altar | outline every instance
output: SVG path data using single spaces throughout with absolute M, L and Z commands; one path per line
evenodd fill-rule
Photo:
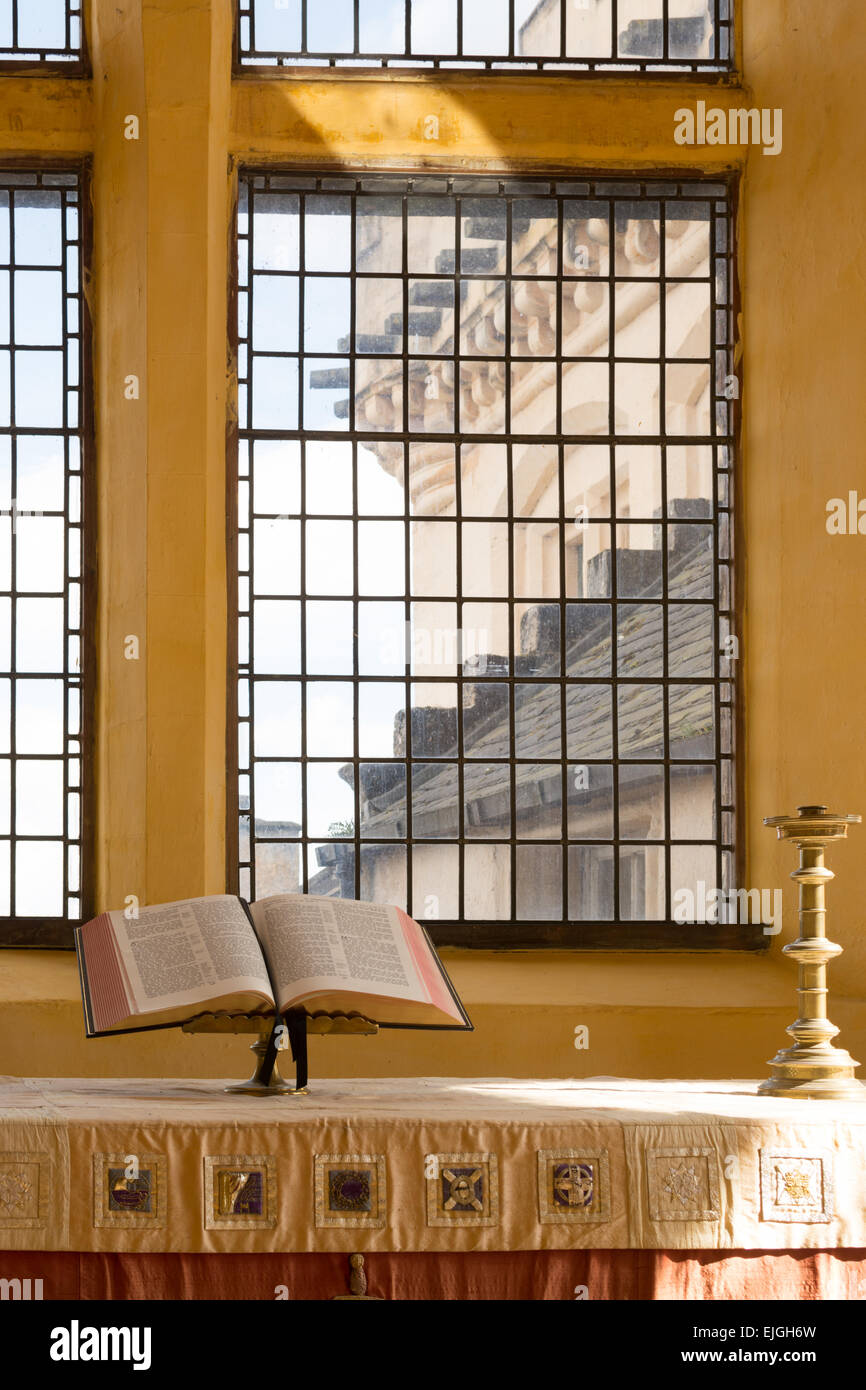
M 213 1081 L 4 1079 L 0 1093 L 0 1277 L 38 1277 L 21 1271 L 52 1271 L 56 1291 L 42 1297 L 115 1297 L 119 1279 L 127 1297 L 328 1297 L 341 1292 L 348 1254 L 363 1252 L 373 1285 L 378 1274 L 385 1297 L 747 1297 L 750 1269 L 767 1297 L 864 1297 L 866 1285 L 866 1107 L 848 1102 L 799 1101 L 758 1095 L 755 1081 L 638 1081 L 602 1077 L 579 1081 L 421 1078 L 317 1080 L 308 1096 L 230 1097 Z

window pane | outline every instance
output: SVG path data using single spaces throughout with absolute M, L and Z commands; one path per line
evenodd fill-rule
M 516 850 L 517 920 L 562 920 L 562 849 L 558 846 L 539 846 L 523 845 Z
M 14 911 L 18 917 L 56 918 L 64 916 L 63 889 L 63 845 L 56 841 L 41 841 L 19 841 L 15 848 Z
M 41 0 L 37 6 L 17 0 L 13 7 L 17 21 L 18 44 L 24 51 L 53 50 L 59 53 L 66 47 L 66 22 L 73 9 L 65 0 Z M 77 12 L 81 6 L 74 6 Z

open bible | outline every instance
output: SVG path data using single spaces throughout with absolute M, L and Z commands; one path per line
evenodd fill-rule
M 181 1025 L 204 1013 L 259 1014 L 264 1018 L 295 1014 L 358 1013 L 384 1027 L 473 1028 L 426 932 L 401 909 L 354 901 L 293 895 L 272 896 L 251 904 L 226 894 L 143 908 L 130 920 L 123 911 L 105 912 L 76 930 L 75 936 L 88 1036 Z

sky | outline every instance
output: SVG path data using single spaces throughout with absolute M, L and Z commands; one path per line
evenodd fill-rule
M 348 595 L 337 605 L 312 598 L 307 604 L 307 670 L 315 674 L 346 675 L 346 682 L 316 682 L 312 675 L 307 683 L 307 751 L 311 756 L 334 757 L 334 763 L 311 768 L 308 783 L 308 816 L 311 834 L 327 838 L 331 823 L 354 821 L 354 796 L 338 771 L 353 754 L 352 522 L 308 521 L 306 587 L 309 595 Z M 254 522 L 256 593 L 265 597 L 255 628 L 254 666 L 257 673 L 299 674 L 299 640 L 288 639 L 285 604 L 268 606 L 266 595 L 297 587 L 299 579 L 298 521 L 262 519 Z M 300 685 L 295 680 L 257 684 L 255 720 L 256 751 L 300 757 Z M 351 512 L 351 445 L 331 441 L 312 441 L 307 444 L 307 511 Z M 257 511 L 297 511 L 300 498 L 298 449 L 292 441 L 256 441 L 253 456 Z M 370 536 L 361 536 L 361 590 L 379 594 L 404 592 L 403 522 L 370 522 Z M 378 603 L 367 630 L 359 633 L 361 670 L 367 675 L 403 675 L 403 603 Z M 370 684 L 362 688 L 359 751 L 363 758 L 393 757 L 394 716 L 403 706 L 404 686 Z M 256 779 L 256 817 L 300 821 L 300 769 L 295 767 L 260 764 Z M 358 448 L 358 487 L 365 511 L 387 515 L 403 511 L 403 489 L 364 445 Z

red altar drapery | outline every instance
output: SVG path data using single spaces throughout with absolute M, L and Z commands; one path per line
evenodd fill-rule
M 368 1293 L 390 1300 L 570 1300 L 584 1287 L 590 1300 L 854 1300 L 866 1298 L 866 1250 L 794 1251 L 652 1251 L 599 1249 L 574 1251 L 366 1254 Z M 0 1252 L 0 1278 L 42 1279 L 43 1299 L 119 1300 L 208 1299 L 274 1300 L 278 1286 L 285 1286 L 292 1300 L 328 1299 L 348 1291 L 348 1261 L 344 1254 L 154 1254 L 47 1252 Z

